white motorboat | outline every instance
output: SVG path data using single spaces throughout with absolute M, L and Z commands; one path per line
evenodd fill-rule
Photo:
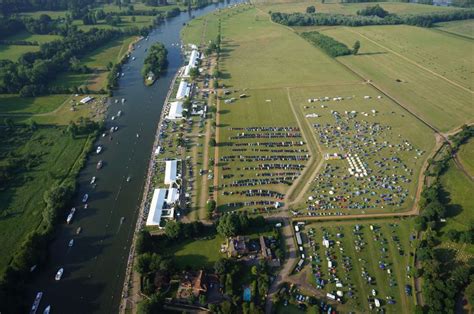
M 60 268 L 57 272 L 55 276 L 55 280 L 57 281 L 61 280 L 64 270 L 63 268 Z

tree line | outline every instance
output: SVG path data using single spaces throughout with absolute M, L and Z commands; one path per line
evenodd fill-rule
M 157 78 L 160 77 L 167 67 L 168 63 L 167 56 L 168 52 L 163 43 L 157 42 L 150 47 L 147 55 L 144 62 L 141 73 L 145 80 L 149 74 L 152 73 L 156 79 Z
M 304 39 L 316 46 L 320 48 L 327 54 L 332 57 L 344 56 L 345 55 L 349 55 L 353 52 L 344 44 L 336 40 L 331 37 L 327 36 L 315 31 L 310 32 L 305 32 L 300 34 Z
M 474 18 L 474 9 L 461 10 L 441 12 L 437 12 L 414 14 L 400 16 L 393 14 L 389 14 L 382 18 L 378 16 L 332 14 L 326 13 L 291 13 L 271 12 L 271 18 L 273 22 L 288 26 L 331 26 L 340 25 L 356 27 L 370 25 L 391 25 L 404 24 L 423 27 L 430 27 L 436 23 L 449 21 L 470 19 Z
M 415 229 L 422 233 L 422 238 L 417 246 L 416 253 L 417 259 L 422 265 L 417 271 L 415 276 L 423 278 L 422 291 L 426 305 L 422 308 L 418 308 L 419 313 L 455 313 L 456 299 L 461 291 L 465 289 L 468 284 L 473 282 L 474 276 L 474 269 L 471 261 L 467 263 L 462 263 L 454 260 L 453 252 L 439 247 L 440 242 L 441 221 L 449 215 L 449 200 L 446 199 L 443 187 L 439 181 L 440 177 L 448 167 L 448 164 L 461 145 L 474 136 L 474 127 L 464 126 L 460 132 L 450 138 L 451 143 L 441 157 L 435 161 L 431 160 L 428 174 L 434 182 L 423 189 L 420 202 L 421 214 L 415 220 Z M 463 231 L 451 229 L 445 232 L 446 237 L 452 241 L 474 244 L 474 221 L 469 221 L 467 230 Z M 474 287 L 471 283 L 470 290 L 471 294 L 467 296 L 472 300 L 474 296 Z

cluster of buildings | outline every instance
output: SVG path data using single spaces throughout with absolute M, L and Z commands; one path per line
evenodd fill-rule
M 276 243 L 274 239 L 268 238 L 270 237 L 261 236 L 257 239 L 250 239 L 249 237 L 241 236 L 234 237 L 229 237 L 226 244 L 222 245 L 221 251 L 227 253 L 228 257 L 232 257 L 242 259 L 262 259 L 268 262 L 270 266 L 277 267 L 280 265 L 279 259 L 275 256 L 275 252 L 272 249 L 272 245 Z

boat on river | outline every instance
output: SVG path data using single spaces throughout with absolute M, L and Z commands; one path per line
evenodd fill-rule
M 85 193 L 82 199 L 82 202 L 85 203 L 87 202 L 89 196 L 86 192 L 86 195 Z
M 122 113 L 122 112 L 120 109 L 117 114 L 117 117 L 120 117 Z
M 96 154 L 100 154 L 102 150 L 102 146 L 99 145 L 96 150 Z
M 57 281 L 61 280 L 64 270 L 63 268 L 60 268 L 57 272 L 55 276 L 55 280 Z
M 69 247 L 72 247 L 74 244 L 74 239 L 71 239 L 68 244 Z
M 51 306 L 49 305 L 48 305 L 43 312 L 43 314 L 49 314 L 51 310 Z
M 67 224 L 70 224 L 72 220 L 75 213 L 76 209 L 73 207 L 68 215 L 66 220 Z
M 36 296 L 30 311 L 30 314 L 35 314 L 37 311 L 43 295 L 43 292 L 38 292 Z
M 96 168 L 97 170 L 101 169 L 103 165 L 103 161 L 102 160 L 98 160 L 100 161 L 98 162 Z
M 90 184 L 94 184 L 96 180 L 96 178 L 97 177 L 93 176 L 90 182 Z
M 82 229 L 82 227 L 78 227 L 76 230 L 76 233 L 77 235 L 81 233 Z

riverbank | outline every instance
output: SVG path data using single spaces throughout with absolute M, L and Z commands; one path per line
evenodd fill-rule
M 147 172 L 146 177 L 145 186 L 143 192 L 139 213 L 134 232 L 134 234 L 128 258 L 124 283 L 122 291 L 122 298 L 119 310 L 120 313 L 124 313 L 128 310 L 132 310 L 138 302 L 136 298 L 139 294 L 139 289 L 141 289 L 132 283 L 139 283 L 139 280 L 134 280 L 137 275 L 133 270 L 133 264 L 135 256 L 135 247 L 138 233 L 143 227 L 148 214 L 147 209 L 147 202 L 156 162 L 155 158 L 157 149 L 161 143 L 160 135 L 161 131 L 161 127 L 169 110 L 169 102 L 176 80 L 181 76 L 181 67 L 176 73 L 170 85 L 161 113 L 156 129 L 155 136 Z M 131 308 L 127 308 L 127 305 L 130 305 L 129 301 L 131 301 Z M 129 293 L 131 289 L 133 293 Z

